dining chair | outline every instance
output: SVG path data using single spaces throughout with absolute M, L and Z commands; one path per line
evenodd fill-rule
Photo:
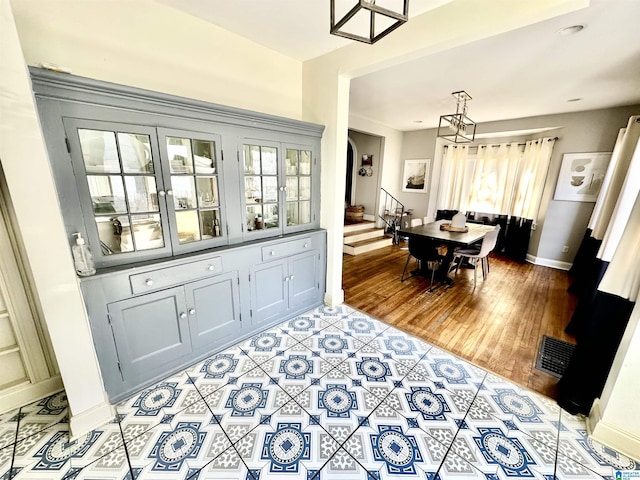
M 410 225 L 412 228 L 414 227 L 423 225 L 423 220 L 420 218 L 414 218 L 416 219 L 412 219 Z
M 463 259 L 467 259 L 474 269 L 474 288 L 476 287 L 477 281 L 477 267 L 479 261 L 481 266 L 484 280 L 489 272 L 489 265 L 488 256 L 491 252 L 495 248 L 500 230 L 500 225 L 496 225 L 495 229 L 486 233 L 479 247 L 461 248 L 455 250 L 450 270 L 455 267 L 455 273 L 457 274 L 458 269 Z
M 417 272 L 422 273 L 430 273 L 430 283 L 428 292 L 432 292 L 436 271 L 441 267 L 442 257 L 438 254 L 437 245 L 433 240 L 417 237 L 409 238 L 409 253 L 407 257 L 401 278 L 401 283 L 417 273 L 413 273 L 405 278 L 405 276 L 411 257 L 415 258 L 417 265 Z

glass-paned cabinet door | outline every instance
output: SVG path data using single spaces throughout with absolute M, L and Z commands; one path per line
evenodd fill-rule
M 245 213 L 245 230 L 251 232 L 257 232 L 270 230 L 275 231 L 281 228 L 279 197 L 280 190 L 278 164 L 278 149 L 275 145 L 271 145 L 261 142 L 245 143 L 242 148 L 242 163 Z
M 312 194 L 312 151 L 309 149 L 285 147 L 285 172 L 286 184 L 285 188 L 286 210 L 286 227 L 309 226 L 312 222 L 312 212 L 311 208 Z
M 159 129 L 159 139 L 161 146 L 161 155 L 163 159 L 163 176 L 169 201 L 170 221 L 175 252 L 191 251 L 226 243 L 226 230 L 223 216 L 221 166 L 221 142 L 219 136 L 205 133 Z
M 166 206 L 161 200 L 162 193 L 159 158 L 155 129 L 137 126 L 72 119 L 65 119 L 64 123 L 78 189 L 87 232 L 97 266 L 122 263 L 133 257 L 142 258 L 166 255 L 171 250 L 166 219 Z

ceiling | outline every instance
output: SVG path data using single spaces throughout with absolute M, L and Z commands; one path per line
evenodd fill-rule
M 468 115 L 477 123 L 542 115 L 640 104 L 640 28 L 636 25 L 640 15 L 640 0 L 592 0 L 588 8 L 379 71 L 353 79 L 351 83 L 350 112 L 402 131 L 437 127 L 439 115 L 455 112 L 455 101 L 450 92 L 465 90 L 474 98 L 468 104 Z M 353 42 L 329 34 L 329 0 L 157 0 L 162 3 L 210 22 L 297 60 L 304 61 L 330 52 Z M 410 18 L 447 3 L 452 0 L 410 0 Z M 558 30 L 573 25 L 584 25 L 584 30 L 572 35 L 559 35 Z

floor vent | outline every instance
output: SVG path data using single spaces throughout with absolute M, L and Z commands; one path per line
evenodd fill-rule
M 537 369 L 559 378 L 563 375 L 576 345 L 569 343 L 544 335 L 543 334 L 538 351 L 536 362 Z

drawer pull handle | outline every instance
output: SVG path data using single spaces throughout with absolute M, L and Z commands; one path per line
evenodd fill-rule
M 189 314 L 194 315 L 196 312 L 194 308 L 190 308 L 192 309 L 189 309 Z
M 207 268 L 208 271 L 214 271 L 215 267 L 212 265 L 208 265 Z
M 270 251 L 270 255 L 273 256 L 275 256 L 275 251 L 271 250 L 273 251 Z
M 304 248 L 308 248 L 309 246 L 308 242 L 307 244 L 306 242 L 304 245 Z
M 152 278 L 147 278 L 145 281 L 145 285 L 150 286 L 151 286 L 155 283 L 154 282 Z
M 187 318 L 187 314 L 185 312 L 181 312 L 179 316 L 181 318 L 179 319 L 183 319 Z

